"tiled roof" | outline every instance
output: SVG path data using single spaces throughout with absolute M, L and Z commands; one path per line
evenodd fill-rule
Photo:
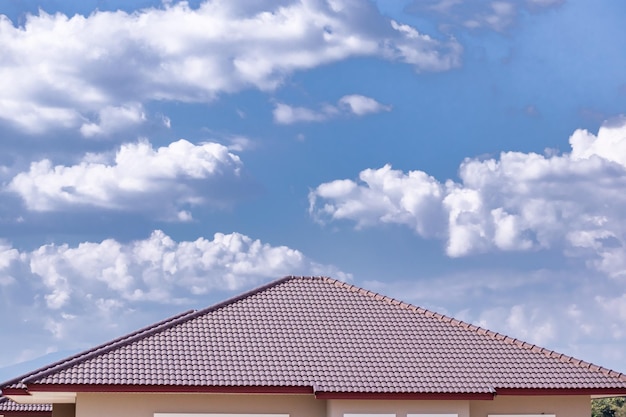
M 309 387 L 316 392 L 353 393 L 434 393 L 440 394 L 485 393 L 509 389 L 546 390 L 616 390 L 626 393 L 626 375 L 603 368 L 486 330 L 325 277 L 288 277 L 204 310 L 183 314 L 10 382 L 10 387 L 38 384 L 57 384 L 200 387 Z
M 51 416 L 52 408 L 52 404 L 20 404 L 13 401 L 5 397 L 0 397 L 0 415 L 17 415 L 22 414 L 27 415 L 30 413 L 40 414 L 41 413 L 49 413 Z

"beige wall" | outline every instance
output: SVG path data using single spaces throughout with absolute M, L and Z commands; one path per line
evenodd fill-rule
M 385 401 L 327 400 L 328 417 L 343 417 L 343 413 L 395 413 L 397 417 L 405 417 L 410 413 L 452 414 L 457 413 L 459 417 L 486 417 L 490 414 L 554 414 L 558 417 L 587 417 L 591 416 L 590 405 L 590 397 L 586 396 L 531 396 L 523 397 L 501 396 L 489 401 Z
M 343 413 L 395 413 L 397 417 L 405 417 L 410 413 L 429 413 L 452 414 L 456 413 L 460 417 L 470 417 L 469 401 L 437 401 L 433 400 L 425 401 L 404 400 L 398 401 L 370 400 L 328 400 L 327 405 L 328 417 L 343 417 Z
M 154 412 L 171 413 L 287 413 L 292 417 L 324 417 L 326 408 L 325 401 L 315 399 L 314 395 L 263 395 L 209 394 L 119 394 L 79 393 L 76 402 L 76 417 L 153 417 Z
M 490 414 L 554 414 L 558 417 L 590 417 L 590 398 L 586 396 L 561 396 L 554 397 L 534 396 L 522 397 L 500 396 L 491 401 L 415 401 L 411 400 L 397 401 L 369 400 L 317 400 L 313 395 L 269 395 L 205 394 L 123 394 L 79 393 L 77 397 L 76 410 L 76 417 L 153 417 L 154 412 L 169 413 L 263 413 L 288 414 L 292 417 L 343 417 L 343 413 L 394 413 L 398 417 L 405 417 L 409 413 L 456 414 L 460 417 L 486 417 Z
M 589 417 L 591 414 L 590 396 L 555 396 L 551 397 L 543 396 L 528 396 L 524 397 L 498 396 L 492 401 L 470 401 L 470 413 L 471 417 L 485 417 L 489 414 L 554 414 L 558 417 Z

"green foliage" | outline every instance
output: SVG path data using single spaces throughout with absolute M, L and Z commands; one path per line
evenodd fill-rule
M 626 397 L 616 397 L 610 398 L 596 399 L 592 400 L 592 412 L 591 417 L 626 417 Z

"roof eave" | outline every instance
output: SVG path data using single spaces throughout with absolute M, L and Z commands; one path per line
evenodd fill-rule
M 213 386 L 191 385 L 150 385 L 128 384 L 39 384 L 31 383 L 27 385 L 28 393 L 32 394 L 40 392 L 107 392 L 112 393 L 116 392 L 125 393 L 225 393 L 234 394 L 238 393 L 245 394 L 313 394 L 313 388 L 309 386 Z
M 59 391 L 49 392 L 51 391 L 33 392 L 20 392 L 8 393 L 4 392 L 3 395 L 18 404 L 72 404 L 76 402 L 77 393 L 73 391 Z
M 316 392 L 315 394 L 317 399 L 348 400 L 493 400 L 495 395 L 489 392 L 477 393 L 443 393 L 421 392 Z
M 18 388 L 11 388 L 3 390 L 3 395 L 19 403 L 44 403 L 59 402 L 70 403 L 75 401 L 76 394 L 80 392 L 133 393 L 197 393 L 252 394 L 314 395 L 318 399 L 367 400 L 492 400 L 497 396 L 566 396 L 581 395 L 595 397 L 626 396 L 626 387 L 610 388 L 497 388 L 492 392 L 354 392 L 320 391 L 308 386 L 227 386 L 171 385 L 97 384 L 27 384 L 26 389 Z
M 518 388 L 496 388 L 497 395 L 506 396 L 561 396 L 577 395 L 600 396 L 626 396 L 626 385 L 625 387 L 601 388 Z

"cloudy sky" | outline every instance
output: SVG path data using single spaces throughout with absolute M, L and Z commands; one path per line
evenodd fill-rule
M 615 370 L 626 372 L 626 33 L 626 4 L 621 0 L 594 2 L 586 0 L 283 0 L 251 1 L 103 0 L 14 0 L 0 5 L 0 380 L 189 309 L 201 308 L 286 275 L 327 275 Z

